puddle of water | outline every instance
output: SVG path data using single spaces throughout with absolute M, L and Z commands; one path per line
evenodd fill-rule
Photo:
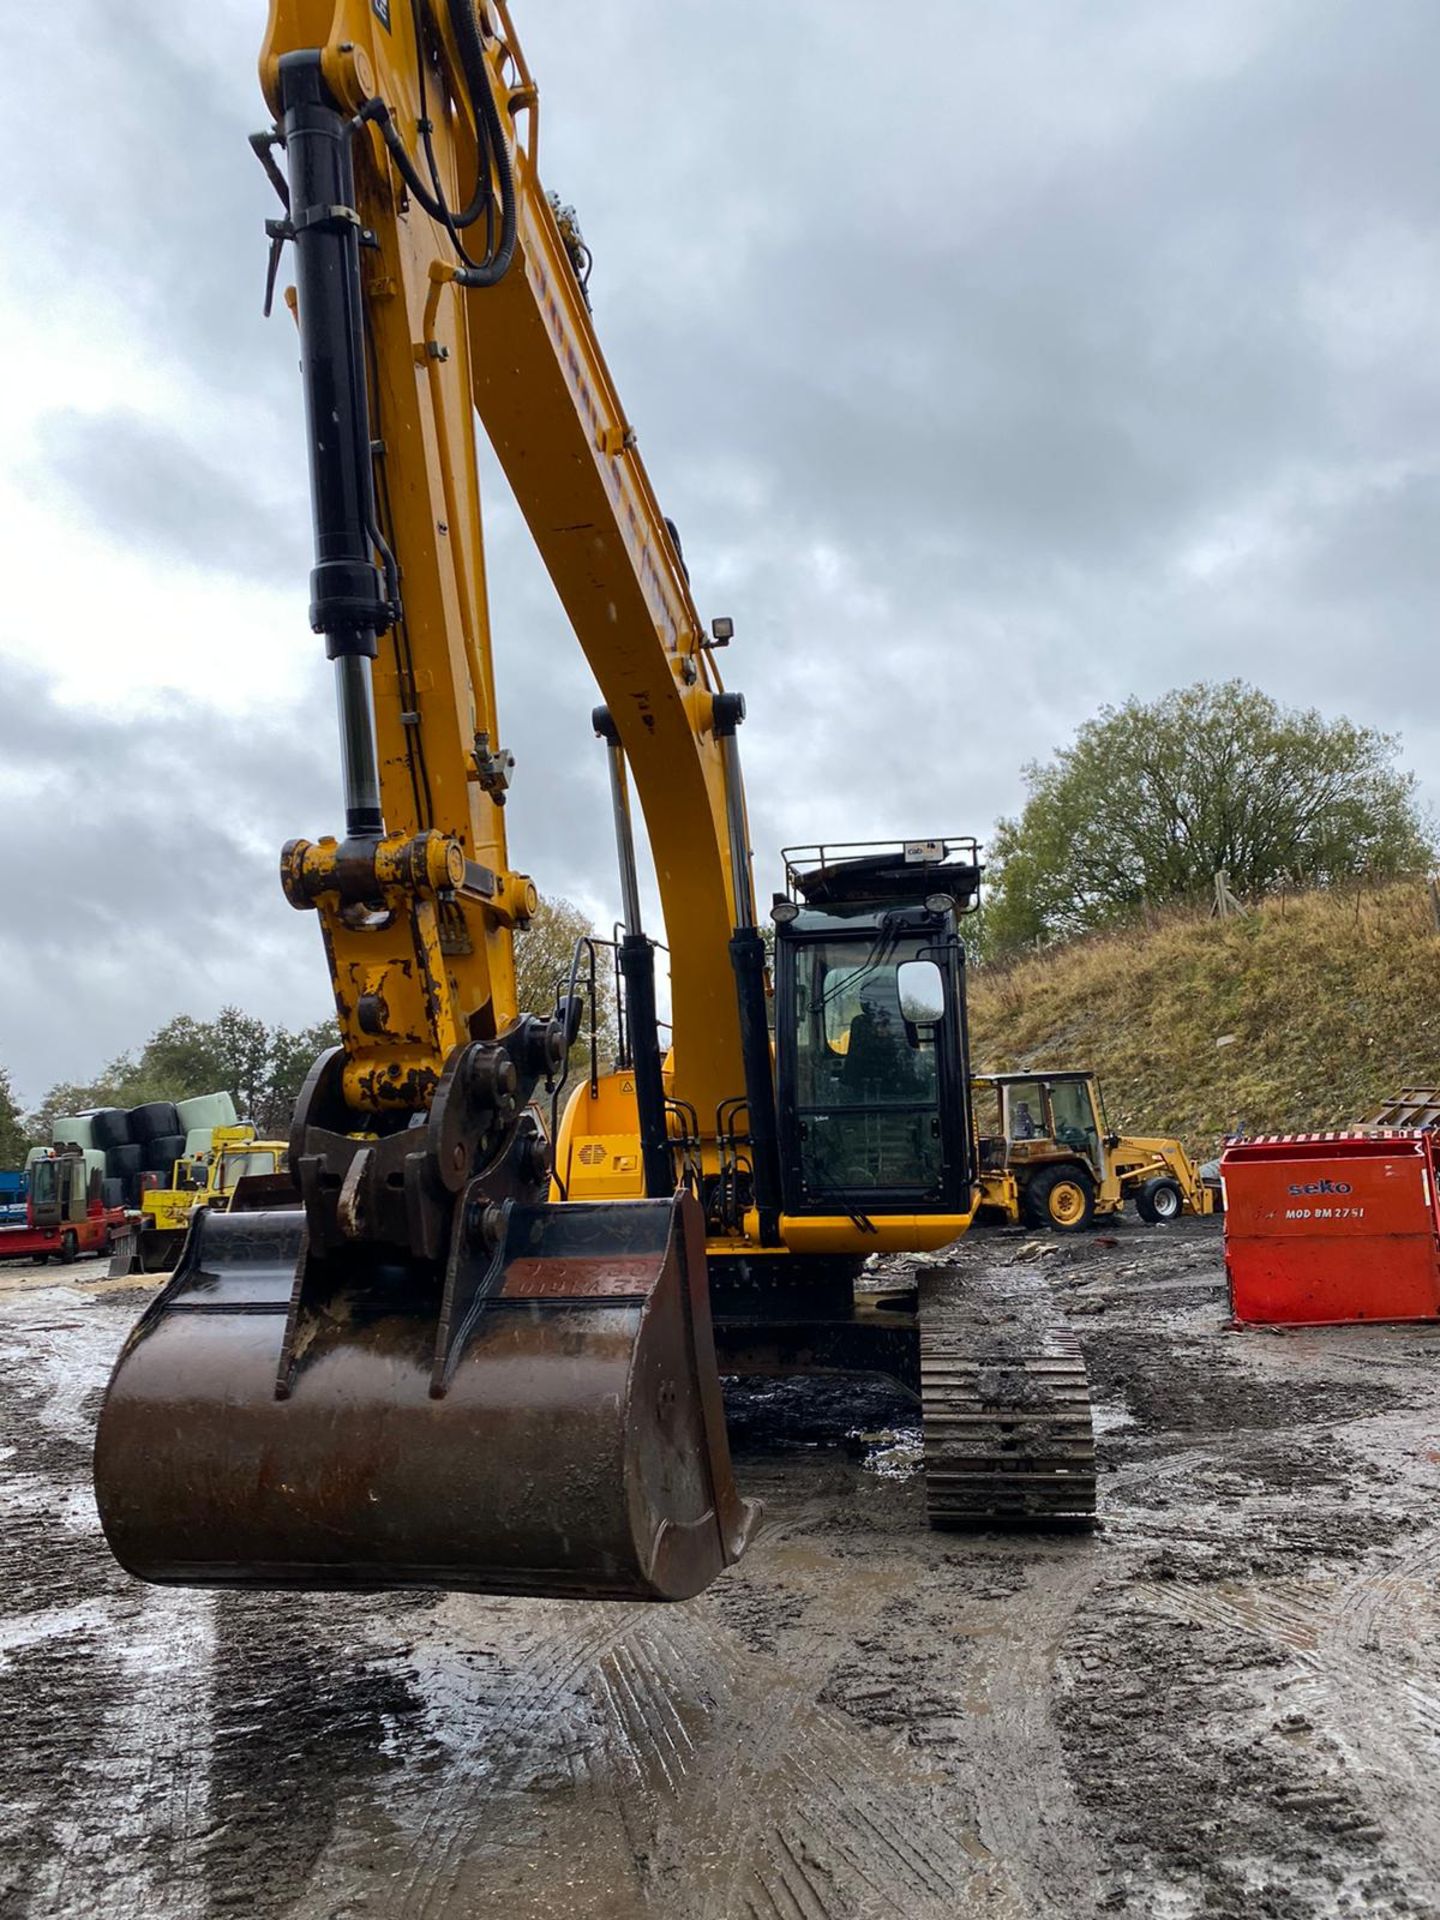
M 846 1437 L 851 1448 L 859 1452 L 862 1469 L 883 1478 L 908 1479 L 923 1471 L 923 1431 L 917 1427 L 874 1430 L 850 1429 Z
M 1123 1397 L 1111 1400 L 1093 1402 L 1092 1407 L 1093 1428 L 1096 1434 L 1104 1434 L 1135 1427 L 1137 1423 L 1127 1402 Z

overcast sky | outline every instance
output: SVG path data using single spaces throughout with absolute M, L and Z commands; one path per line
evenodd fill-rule
M 749 698 L 744 745 L 757 850 L 805 839 L 988 830 L 1022 799 L 1021 764 L 1049 753 L 1103 702 L 1239 673 L 1279 697 L 1403 732 L 1405 760 L 1440 798 L 1440 683 L 1434 670 L 1440 543 L 1439 7 L 1427 0 L 807 0 L 744 10 L 694 0 L 513 0 L 544 103 L 541 172 L 578 210 L 594 255 L 595 320 L 660 498 L 682 528 L 700 610 L 736 620 L 726 678 Z M 265 117 L 253 71 L 265 10 L 258 0 L 76 0 L 0 16 L 12 185 L 0 234 L 1 795 L 5 824 L 0 1057 L 29 1101 L 57 1079 L 85 1076 L 179 1010 L 210 1016 L 225 1000 L 298 1026 L 329 1009 L 317 926 L 283 904 L 274 867 L 283 840 L 341 825 L 328 677 L 306 619 L 309 530 L 293 327 L 259 317 L 270 193 L 244 142 Z M 504 731 L 520 762 L 510 815 L 514 863 L 609 922 L 617 903 L 592 683 L 492 463 L 488 544 Z

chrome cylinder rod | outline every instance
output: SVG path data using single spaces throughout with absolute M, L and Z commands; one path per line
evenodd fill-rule
M 381 798 L 371 660 L 363 655 L 343 654 L 334 660 L 343 785 L 347 832 L 353 837 L 383 836 L 384 826 Z
M 619 870 L 623 921 L 628 934 L 637 935 L 643 932 L 633 825 L 625 754 L 612 718 L 605 707 L 597 707 L 591 717 L 596 733 L 606 742 Z

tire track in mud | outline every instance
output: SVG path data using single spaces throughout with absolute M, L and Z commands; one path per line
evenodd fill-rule
M 383 1613 L 366 1624 L 376 1666 L 414 1694 L 417 1715 L 395 1736 L 381 1802 L 366 1788 L 336 1805 L 336 1842 L 319 1861 L 292 1920 L 330 1920 L 367 1872 L 385 1886 L 384 1912 L 398 1920 L 435 1920 L 500 1899 L 512 1913 L 554 1910 L 528 1907 L 528 1861 L 548 1858 L 547 1817 L 566 1791 L 587 1808 L 608 1873 L 619 1878 L 613 1902 L 571 1909 L 606 1920 L 626 1920 L 633 1911 L 634 1874 L 603 1845 L 607 1829 L 624 1844 L 619 1808 L 605 1805 L 606 1783 L 576 1777 L 595 1744 L 584 1680 L 602 1653 L 625 1631 L 636 1609 L 427 1596 L 424 1610 L 406 1621 L 407 1643 L 397 1648 Z
M 101 1778 L 73 1807 L 68 1845 L 37 1883 L 38 1911 L 113 1916 L 118 1920 L 190 1920 L 204 1909 L 202 1850 L 208 1827 L 210 1649 L 213 1637 L 209 1595 L 145 1592 L 136 1608 L 111 1621 L 107 1638 L 112 1685 L 97 1735 Z
M 1094 1542 L 1081 1541 L 1071 1556 L 1045 1555 L 1025 1593 L 1023 1609 L 1000 1609 L 978 1664 L 971 1697 L 970 1740 L 979 1800 L 979 1827 L 986 1846 L 1000 1860 L 1025 1902 L 1023 1912 L 1069 1920 L 1086 1911 L 1097 1883 L 1098 1870 L 1091 1827 L 1081 1813 L 1052 1711 L 1056 1664 L 1076 1614 L 1092 1594 L 1105 1566 Z
M 1440 1883 L 1440 1838 L 1430 1783 L 1440 1758 L 1440 1690 L 1434 1678 L 1440 1626 L 1434 1583 L 1440 1564 L 1440 1539 L 1383 1571 L 1309 1573 L 1276 1583 L 1134 1582 L 1124 1596 L 1137 1613 L 1128 1644 L 1142 1653 L 1134 1664 L 1097 1652 L 1092 1630 L 1083 1625 L 1070 1654 L 1099 1672 L 1129 1725 L 1132 1773 L 1147 1768 L 1145 1749 L 1170 1723 L 1174 1777 L 1190 1779 L 1195 1830 L 1215 1835 L 1212 1858 L 1158 1821 L 1123 1829 L 1122 1866 L 1132 1866 L 1137 1848 L 1170 1857 L 1175 1895 L 1210 1913 L 1248 1915 L 1263 1890 L 1284 1915 L 1433 1915 L 1429 1897 Z M 1225 1801 L 1219 1801 L 1205 1747 L 1228 1756 Z M 1271 1863 L 1272 1880 L 1263 1888 L 1245 1879 L 1245 1853 Z M 1179 1725 L 1163 1704 L 1168 1690 L 1183 1697 L 1186 1712 Z M 1163 1660 L 1146 1644 L 1158 1622 L 1175 1631 L 1158 1642 Z M 1151 1696 L 1148 1707 L 1136 1700 L 1135 1666 Z M 1244 1793 L 1249 1816 L 1236 1814 L 1234 1794 Z M 1103 1767 L 1111 1762 L 1103 1737 L 1097 1749 Z M 1107 1608 L 1107 1630 L 1116 1628 L 1113 1604 Z
M 975 1870 L 975 1857 L 957 1842 L 955 1828 L 918 1810 L 925 1770 L 906 1753 L 858 1732 L 839 1714 L 816 1704 L 830 1663 L 830 1650 L 789 1647 L 783 1664 L 745 1649 L 730 1631 L 701 1616 L 692 1618 L 653 1617 L 623 1639 L 605 1660 L 612 1673 L 627 1667 L 636 1684 L 610 1691 L 616 1710 L 605 1733 L 619 1767 L 629 1767 L 633 1791 L 621 1796 L 634 1848 L 647 1856 L 656 1905 L 715 1920 L 739 1910 L 742 1902 L 807 1919 L 850 1913 L 916 1915 L 951 1913 Z
M 574 1911 L 621 1920 L 659 1911 L 711 1920 L 748 1912 L 794 1920 L 937 1920 L 968 1910 L 1015 1917 L 1033 1910 L 982 1835 L 965 1752 L 977 1710 L 967 1691 L 973 1643 L 956 1625 L 974 1604 L 979 1633 L 993 1633 L 1002 1602 L 1030 1583 L 1042 1558 L 929 1535 L 919 1522 L 919 1486 L 872 1487 L 857 1511 L 853 1469 L 802 1458 L 760 1478 L 782 1495 L 763 1547 L 701 1600 L 683 1608 L 586 1608 L 450 1599 L 413 1624 L 417 1644 L 390 1656 L 425 1703 L 425 1724 L 439 1763 L 409 1786 L 398 1772 L 385 1782 L 387 1834 L 379 1839 L 386 1912 L 426 1920 L 498 1897 L 517 1915 Z M 336 1843 L 318 1867 L 294 1920 L 332 1915 L 356 1882 L 354 1833 L 374 1851 L 377 1821 L 363 1794 L 336 1810 Z M 1034 1666 L 1008 1687 L 1012 1704 L 1035 1692 L 1030 1709 L 997 1716 L 987 1751 L 998 1752 L 1012 1727 L 1024 1728 L 1022 1752 L 1002 1771 L 1036 1805 L 1027 1833 L 1043 1824 L 1033 1773 L 1046 1715 Z M 1057 1592 L 1052 1603 L 1061 1615 L 1074 1601 Z M 1058 1887 L 1084 1877 L 1073 1863 Z M 817 1473 L 833 1498 L 816 1497 Z M 419 1749 L 396 1757 L 413 1768 Z
M 1363 1572 L 1345 1584 L 1335 1609 L 1317 1637 L 1317 1680 L 1325 1694 L 1328 1714 L 1363 1778 L 1383 1775 L 1386 1789 L 1374 1807 L 1384 1817 L 1392 1840 L 1422 1883 L 1440 1890 L 1440 1821 L 1435 1812 L 1433 1782 L 1440 1769 L 1440 1534 L 1434 1533 L 1388 1568 Z
M 1416 1374 L 1395 1362 L 1417 1355 L 1389 1330 L 1214 1345 L 1212 1330 L 1162 1339 L 1117 1327 L 1101 1369 L 1133 1415 L 1108 1435 L 1119 1514 L 1111 1538 L 1127 1552 L 1081 1615 L 1065 1651 L 1057 1710 L 1080 1797 L 1099 1833 L 1110 1872 L 1103 1902 L 1114 1910 L 1247 1920 L 1259 1911 L 1292 1919 L 1434 1914 L 1436 1832 L 1424 1766 L 1417 1780 L 1417 1752 L 1382 1732 L 1400 1675 L 1377 1671 L 1367 1698 L 1347 1649 L 1335 1647 L 1357 1593 L 1370 1608 L 1389 1605 L 1393 1576 L 1375 1573 L 1409 1552 L 1415 1511 L 1384 1491 L 1399 1479 L 1384 1451 L 1414 1426 Z M 1425 1846 L 1412 1844 L 1406 1800 L 1430 1826 Z
M 1353 1779 L 1320 1742 L 1294 1738 L 1311 1724 L 1305 1716 L 1286 1716 L 1280 1704 L 1308 1672 L 1258 1631 L 1187 1619 L 1182 1603 L 1155 1609 L 1144 1590 L 1098 1587 L 1091 1607 L 1082 1610 L 1064 1648 L 1057 1715 L 1078 1800 L 1095 1826 L 1107 1877 L 1100 1903 L 1108 1910 L 1250 1920 L 1257 1913 L 1284 1915 L 1286 1920 L 1328 1920 L 1349 1908 L 1377 1916 L 1414 1911 Z
M 93 1412 L 124 1324 L 91 1312 L 83 1288 L 72 1278 L 42 1302 L 13 1287 L 5 1304 L 7 1389 L 0 1426 L 6 1457 L 1 1499 L 6 1604 L 39 1599 L 41 1606 L 0 1626 L 0 1680 L 7 1733 L 20 1752 L 7 1770 L 5 1801 L 17 1827 L 0 1831 L 5 1863 L 0 1912 L 38 1916 L 113 1914 L 189 1920 L 202 1909 L 197 1852 L 205 1827 L 209 1602 L 205 1596 L 159 1593 L 122 1575 L 103 1544 L 89 1483 Z
M 452 1763 L 458 1763 L 448 1791 L 434 1799 L 420 1839 L 424 1850 L 434 1849 L 433 1860 L 420 1861 L 397 1906 L 397 1920 L 438 1920 L 463 1891 L 473 1849 L 491 1845 L 484 1816 L 496 1800 L 513 1800 L 540 1779 L 563 1770 L 574 1791 L 577 1760 L 590 1746 L 579 1723 L 586 1714 L 585 1678 L 625 1630 L 627 1609 L 587 1609 L 588 1618 L 577 1633 L 569 1608 L 557 1604 L 552 1626 L 502 1656 L 496 1677 L 501 1690 L 491 1716 L 476 1724 L 465 1749 L 452 1751 Z
M 146 1594 L 111 1567 L 87 1503 L 92 1397 L 133 1313 L 130 1300 L 88 1304 L 72 1280 L 0 1295 L 0 1341 L 13 1390 L 0 1403 L 0 1499 L 6 1503 L 0 1685 L 13 1705 L 0 1746 L 0 1920 L 225 1920 L 443 1920 L 490 1912 L 519 1920 L 887 1920 L 1090 1920 L 1113 1911 L 1168 1920 L 1424 1916 L 1440 1874 L 1431 1782 L 1440 1759 L 1440 1629 L 1430 1380 L 1440 1337 L 1241 1339 L 1221 1333 L 1220 1306 L 1175 1309 L 1164 1240 L 1133 1234 L 1117 1256 L 1144 1256 L 1122 1287 L 1095 1241 L 1074 1261 L 1093 1309 L 1079 1315 L 1122 1415 L 1104 1431 L 1106 1531 L 1074 1545 L 927 1535 L 914 1481 L 880 1482 L 837 1450 L 849 1427 L 885 1425 L 844 1390 L 811 1382 L 767 1445 L 768 1401 L 738 1449 L 741 1484 L 772 1499 L 770 1526 L 749 1558 L 688 1607 L 605 1607 L 465 1598 Z
M 384 1779 L 394 1764 L 389 1749 L 394 1729 L 409 1729 L 419 1717 L 419 1703 L 400 1675 L 370 1655 L 362 1643 L 375 1603 L 338 1594 L 313 1594 L 225 1592 L 216 1597 L 208 1837 L 202 1852 L 207 1915 L 242 1914 L 245 1920 L 280 1920 L 305 1893 L 316 1870 L 345 1836 L 341 1809 Z M 387 1596 L 383 1604 L 391 1633 L 405 1633 L 410 1605 L 404 1596 Z M 423 1743 L 416 1742 L 414 1758 L 424 1759 Z
M 773 1602 L 784 1624 L 778 1654 L 759 1652 L 727 1624 L 714 1594 L 683 1607 L 584 1608 L 450 1600 L 416 1623 L 416 1644 L 395 1657 L 425 1704 L 425 1731 L 439 1760 L 433 1769 L 387 1783 L 387 1913 L 427 1920 L 500 1896 L 514 1914 L 559 1912 L 567 1892 L 584 1915 L 682 1914 L 712 1920 L 750 1910 L 791 1920 L 937 1920 L 963 1909 L 975 1880 L 996 1881 L 967 1799 L 930 1753 L 819 1703 L 838 1656 L 851 1651 L 868 1613 L 879 1627 L 922 1570 L 899 1561 L 877 1579 L 866 1555 L 854 1555 L 866 1572 L 843 1628 L 808 1633 L 793 1624 L 790 1574 L 768 1573 L 762 1556 L 726 1577 L 731 1601 L 747 1580 L 746 1603 L 763 1616 Z M 312 1880 L 294 1920 L 333 1914 L 352 1875 L 343 1838 Z M 792 1545 L 811 1581 L 854 1577 L 843 1558 L 802 1541 Z M 363 1800 L 339 1808 L 337 1834 L 374 1828 Z M 940 1568 L 939 1581 L 963 1589 L 953 1569 Z

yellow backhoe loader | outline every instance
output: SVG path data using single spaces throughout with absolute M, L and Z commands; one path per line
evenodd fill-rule
M 980 1209 L 989 1217 L 1064 1232 L 1079 1231 L 1120 1212 L 1128 1199 L 1146 1224 L 1170 1223 L 1186 1212 L 1197 1215 L 1214 1212 L 1216 1197 L 1179 1141 L 1173 1138 L 1121 1135 L 1110 1130 L 1097 1077 L 1091 1072 L 1066 1070 L 974 1076 L 971 1085 L 976 1130 Z
M 257 1140 L 253 1125 L 243 1123 L 213 1129 L 210 1150 L 174 1161 L 169 1188 L 146 1189 L 142 1194 L 139 1215 L 113 1243 L 110 1277 L 167 1271 L 175 1267 L 193 1216 L 201 1208 L 228 1207 L 241 1180 L 273 1176 L 285 1170 L 289 1143 Z
M 272 0 L 260 71 L 276 126 L 253 141 L 283 204 L 271 225 L 271 282 L 292 247 L 315 536 L 310 615 L 335 671 L 345 809 L 343 836 L 289 842 L 280 863 L 286 897 L 319 921 L 343 1043 L 317 1061 L 298 1102 L 289 1149 L 291 1205 L 267 1192 L 197 1216 L 175 1273 L 120 1354 L 98 1423 L 95 1488 L 106 1535 L 122 1564 L 150 1581 L 270 1587 L 425 1586 L 526 1594 L 672 1600 L 697 1592 L 743 1551 L 759 1516 L 733 1485 L 718 1371 L 880 1370 L 923 1402 L 929 1508 L 937 1524 L 1088 1516 L 1095 1493 L 1084 1365 L 1041 1299 L 935 1267 L 913 1294 L 868 1300 L 855 1283 L 869 1253 L 941 1249 L 966 1230 L 978 1201 L 966 1073 L 963 916 L 979 889 L 975 845 L 961 838 L 791 850 L 775 918 L 774 1044 L 738 751 L 745 705 L 717 670 L 728 623 L 705 628 L 595 336 L 574 216 L 562 230 L 538 175 L 536 90 L 503 0 Z M 504 824 L 514 769 L 497 718 L 474 440 L 478 412 L 597 681 L 620 864 L 625 1047 L 618 1069 L 562 1085 L 596 951 L 585 942 L 554 1008 L 517 1006 L 511 939 L 536 910 L 535 884 L 509 865 Z M 658 1045 L 654 941 L 642 926 L 631 783 L 640 801 L 669 941 L 673 1045 Z M 578 751 L 556 722 L 532 781 L 541 786 Z

